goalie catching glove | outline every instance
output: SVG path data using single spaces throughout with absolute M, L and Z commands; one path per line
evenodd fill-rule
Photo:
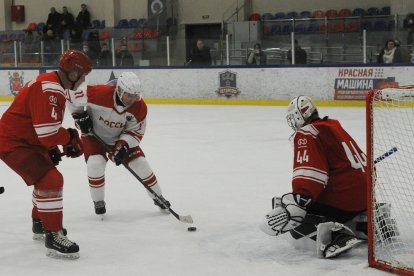
M 69 143 L 63 146 L 63 151 L 67 158 L 68 157 L 75 158 L 81 156 L 83 153 L 83 146 L 77 130 L 69 128 L 66 130 L 69 132 L 70 138 Z
M 76 113 L 72 114 L 73 119 L 74 117 L 76 127 L 80 129 L 83 134 L 87 134 L 90 133 L 93 127 L 93 124 L 91 119 L 87 111 L 85 111 L 81 113 Z
M 262 231 L 269 235 L 276 236 L 280 235 L 293 229 L 299 226 L 303 221 L 306 214 L 306 207 L 310 204 L 311 200 L 310 198 L 305 198 L 298 194 L 289 193 L 282 196 L 281 200 L 274 198 L 272 204 L 275 208 L 266 215 L 263 222 L 261 223 L 260 227 Z

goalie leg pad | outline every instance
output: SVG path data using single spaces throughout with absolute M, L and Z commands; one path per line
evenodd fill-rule
M 317 248 L 317 256 L 320 258 L 332 258 L 350 250 L 355 246 L 364 241 L 357 238 L 351 229 L 340 223 L 334 222 L 327 222 L 323 223 L 320 223 L 317 228 L 317 240 L 316 244 Z

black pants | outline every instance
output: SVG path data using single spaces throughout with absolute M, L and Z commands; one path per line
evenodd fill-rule
M 315 203 L 307 207 L 307 213 L 302 224 L 295 228 L 289 231 L 293 238 L 298 239 L 306 236 L 316 241 L 316 233 L 318 224 L 330 221 L 342 223 L 349 221 L 359 214 L 366 210 L 356 211 L 347 211 L 332 207 L 324 204 Z M 357 225 L 357 230 L 363 232 L 367 233 L 367 227 L 366 223 L 361 223 L 361 225 Z

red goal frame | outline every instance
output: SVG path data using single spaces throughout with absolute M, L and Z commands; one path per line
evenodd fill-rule
M 366 136 L 367 158 L 367 206 L 368 228 L 368 260 L 369 266 L 400 275 L 414 276 L 414 269 L 412 270 L 394 267 L 389 263 L 379 260 L 375 259 L 374 250 L 374 235 L 373 212 L 373 181 L 374 161 L 375 159 L 373 155 L 373 135 L 372 130 L 373 120 L 372 116 L 373 106 L 373 97 L 381 90 L 372 90 L 368 92 L 366 99 Z

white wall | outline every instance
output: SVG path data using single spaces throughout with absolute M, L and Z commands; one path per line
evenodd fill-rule
M 400 85 L 413 85 L 412 77 L 414 73 L 414 66 L 402 67 L 355 67 L 345 66 L 343 67 L 302 67 L 248 68 L 186 68 L 178 69 L 174 68 L 158 69 L 127 69 L 135 72 L 141 79 L 145 98 L 171 99 L 227 99 L 222 96 L 218 96 L 216 92 L 220 87 L 220 77 L 223 72 L 229 71 L 236 74 L 236 88 L 240 90 L 240 95 L 231 99 L 256 100 L 275 100 L 290 99 L 293 95 L 303 94 L 319 100 L 333 100 L 336 93 L 338 99 L 362 99 L 368 90 L 377 88 L 385 83 L 396 83 Z M 0 87 L 0 96 L 7 96 L 13 94 L 10 90 L 13 84 L 25 84 L 40 72 L 37 70 L 17 69 L 0 69 L 0 83 L 5 84 Z M 113 72 L 117 78 L 123 69 L 94 69 L 87 77 L 88 84 L 105 84 L 110 78 Z M 11 80 L 14 75 L 19 77 Z
M 119 0 L 119 14 L 120 18 L 118 19 L 127 19 L 138 18 L 136 19 L 143 18 L 147 18 L 147 2 L 149 1 L 137 0 Z

